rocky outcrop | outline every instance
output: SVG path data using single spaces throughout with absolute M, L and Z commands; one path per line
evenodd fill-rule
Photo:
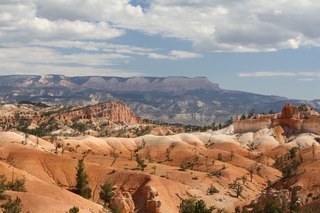
M 160 213 L 161 211 L 161 201 L 157 199 L 158 193 L 155 188 L 151 187 L 153 186 L 146 185 L 143 190 L 143 193 L 146 200 L 145 206 L 146 212 L 153 213 Z
M 116 206 L 119 208 L 120 212 L 121 213 L 133 213 L 135 208 L 135 207 L 131 194 L 128 192 L 123 192 L 117 191 L 115 195 L 111 198 L 110 203 L 109 201 L 110 206 Z
M 280 114 L 257 115 L 253 118 L 241 120 L 237 117 L 234 122 L 234 129 L 235 133 L 255 132 L 260 129 L 267 128 L 277 128 L 281 127 L 281 131 L 283 135 L 288 136 L 304 132 L 310 132 L 320 134 L 320 116 L 318 112 L 307 106 L 302 106 L 298 107 L 287 103 L 283 108 Z M 280 136 L 278 134 L 278 139 Z
M 259 130 L 264 128 L 268 128 L 271 126 L 272 122 L 270 118 L 264 118 L 260 119 L 254 119 L 240 120 L 236 120 L 234 123 L 234 128 L 236 133 L 255 132 Z
M 60 114 L 59 118 L 62 119 L 66 120 L 70 120 L 74 118 L 87 119 L 93 120 L 99 118 L 101 118 L 115 122 L 122 123 L 120 124 L 132 125 L 142 123 L 142 119 L 135 115 L 135 114 L 126 104 L 121 101 L 110 101 L 112 102 L 108 102 L 96 105 L 78 109 L 66 113 Z

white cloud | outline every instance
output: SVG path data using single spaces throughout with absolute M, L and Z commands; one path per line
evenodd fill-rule
M 126 28 L 138 30 L 153 34 L 160 34 L 164 36 L 173 37 L 191 41 L 195 49 L 202 51 L 234 51 L 238 52 L 271 51 L 275 51 L 279 49 L 294 48 L 310 45 L 315 46 L 319 46 L 320 42 L 320 28 L 315 27 L 320 20 L 320 6 L 316 0 L 292 0 L 270 1 L 243 0 L 239 1 L 205 0 L 190 1 L 175 0 L 149 0 L 150 6 L 143 15 L 128 20 L 118 19 L 112 21 L 118 25 Z
M 257 72 L 252 72 L 240 73 L 239 72 L 238 77 L 277 77 L 299 77 L 299 80 L 306 81 L 316 78 L 320 78 L 320 72 L 284 72 L 266 71 L 261 71 Z
M 148 56 L 149 58 L 156 59 L 176 60 L 190 59 L 194 58 L 198 58 L 202 57 L 202 55 L 197 53 L 185 51 L 173 50 L 171 51 L 170 51 L 168 55 L 161 54 L 155 53 L 149 53 Z
M 172 50 L 169 55 L 173 58 L 178 59 L 184 59 L 199 58 L 203 56 L 200 54 L 195 53 L 191 52 L 184 51 Z
M 163 50 L 140 47 L 129 45 L 117 45 L 105 42 L 109 39 L 116 38 L 124 35 L 128 29 L 143 32 L 149 35 L 157 35 L 190 41 L 196 52 L 213 51 L 253 52 L 258 51 L 275 51 L 286 48 L 298 48 L 302 46 L 320 46 L 320 29 L 317 25 L 320 21 L 320 4 L 315 0 L 283 0 L 279 1 L 231 0 L 226 1 L 220 0 L 153 0 L 145 1 L 149 7 L 143 9 L 140 5 L 132 6 L 129 0 L 1 0 L 0 5 L 0 59 L 3 67 L 6 63 L 33 64 L 51 64 L 51 66 L 84 66 L 93 69 L 129 62 L 137 56 L 142 56 L 154 59 L 179 60 L 192 59 L 202 57 L 199 53 L 168 49 Z M 242 77 L 257 76 L 280 76 L 301 75 L 296 73 L 260 73 L 253 74 L 238 74 Z M 77 50 L 67 54 L 59 50 L 68 48 Z
M 191 41 L 195 49 L 202 51 L 235 51 L 239 52 L 250 51 L 274 51 L 285 48 L 298 48 L 302 46 L 320 46 L 320 28 L 316 27 L 320 21 L 320 4 L 315 0 L 284 0 L 278 1 L 234 0 L 225 1 L 219 0 L 198 0 L 194 1 L 174 0 L 153 0 L 147 1 L 149 7 L 143 10 L 140 6 L 132 6 L 129 0 L 30 0 L 22 1 L 1 1 L 0 6 L 0 41 L 32 40 L 36 39 L 45 40 L 57 39 L 61 40 L 80 39 L 105 39 L 117 37 L 123 35 L 126 29 L 138 30 L 150 34 L 156 34 Z

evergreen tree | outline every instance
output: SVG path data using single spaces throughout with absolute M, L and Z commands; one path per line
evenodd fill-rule
M 78 161 L 78 165 L 76 169 L 77 170 L 76 177 L 76 193 L 81 196 L 88 199 L 91 198 L 91 190 L 88 186 L 87 174 L 86 174 L 85 170 L 85 166 L 83 160 L 83 159 L 79 160 Z
M 111 183 L 110 183 L 106 181 L 105 181 L 103 185 L 100 186 L 101 191 L 100 191 L 99 195 L 100 199 L 104 201 L 104 207 L 106 207 L 106 205 L 114 195 L 114 192 L 112 191 L 112 187 Z

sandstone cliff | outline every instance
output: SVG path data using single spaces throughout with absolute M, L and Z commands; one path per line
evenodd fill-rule
M 283 134 L 287 136 L 304 132 L 309 132 L 313 133 L 320 134 L 320 117 L 319 113 L 307 106 L 302 106 L 298 107 L 287 103 L 283 108 L 280 114 L 257 115 L 252 118 L 241 120 L 239 118 L 235 119 L 234 125 L 234 129 L 235 133 L 255 132 L 260 129 L 269 128 L 273 128 L 278 126 L 282 127 L 284 131 Z
M 60 114 L 60 119 L 69 119 L 69 120 L 75 117 L 77 117 L 83 119 L 90 119 L 92 120 L 101 118 L 115 122 L 122 123 L 120 124 L 132 125 L 142 123 L 142 119 L 135 115 L 135 114 L 126 104 L 121 101 L 112 101 L 110 102 L 104 103 L 88 107 L 77 109 L 66 113 Z

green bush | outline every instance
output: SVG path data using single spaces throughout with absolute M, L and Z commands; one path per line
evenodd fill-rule
M 209 195 L 212 195 L 216 193 L 219 193 L 219 190 L 214 186 L 210 186 L 210 187 L 207 192 Z
M 74 206 L 74 207 L 69 209 L 68 213 L 78 213 L 79 212 L 79 208 Z
M 22 206 L 20 198 L 16 197 L 16 198 L 17 199 L 13 200 L 12 201 L 10 197 L 9 200 L 2 204 L 1 206 L 4 210 L 4 213 L 20 213 L 22 210 Z
M 8 182 L 6 185 L 6 188 L 9 190 L 22 192 L 26 192 L 25 185 L 26 180 L 24 179 L 17 179 L 12 182 Z
M 210 207 L 208 208 L 203 200 L 199 200 L 197 201 L 194 199 L 184 199 L 180 204 L 180 213 L 212 213 L 212 212 L 214 208 L 212 207 Z

